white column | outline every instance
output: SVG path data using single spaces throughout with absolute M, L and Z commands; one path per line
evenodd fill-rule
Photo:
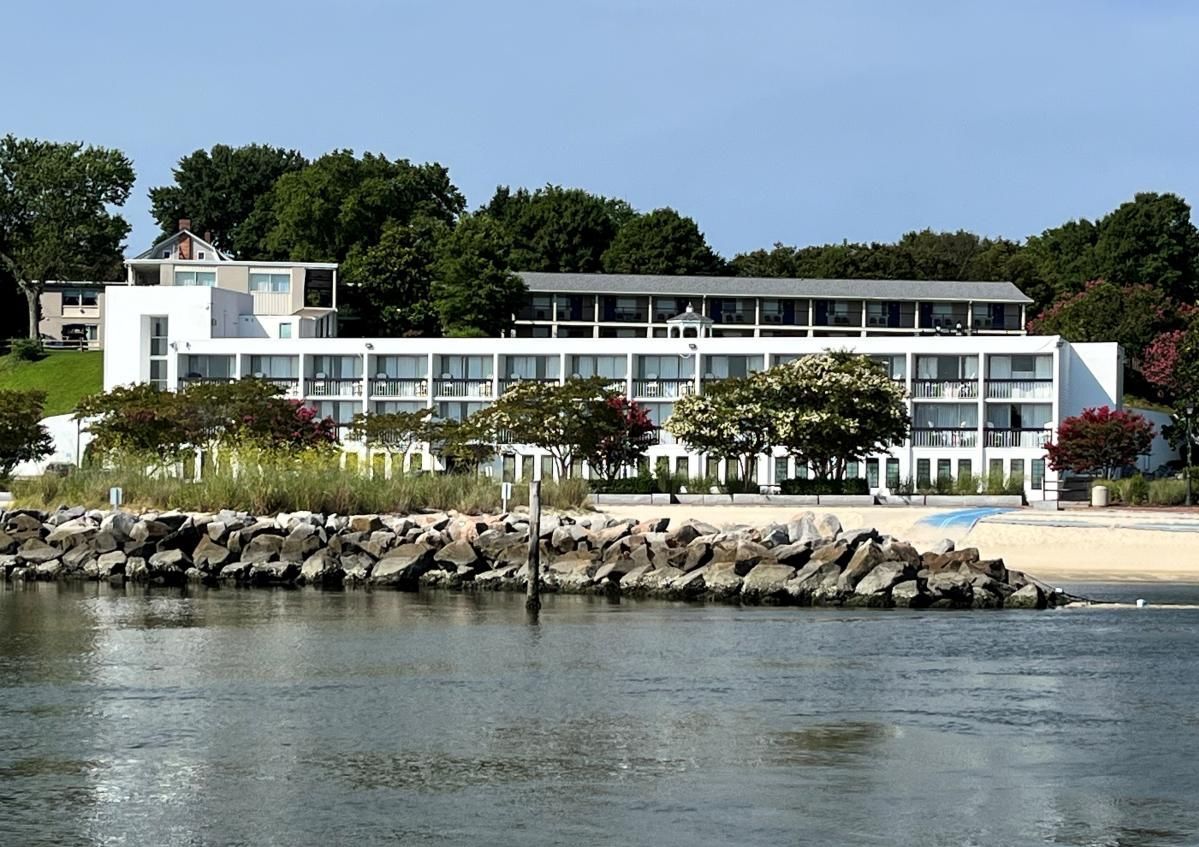
M 977 402 L 978 408 L 977 434 L 978 441 L 976 452 L 978 460 L 978 470 L 976 474 L 981 474 L 986 461 L 985 432 L 987 414 L 986 395 L 986 383 L 985 378 L 989 365 L 989 359 L 980 351 L 978 355 L 978 388 L 979 398 Z

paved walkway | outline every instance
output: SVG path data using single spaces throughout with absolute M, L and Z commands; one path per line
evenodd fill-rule
M 979 518 L 989 524 L 1003 524 L 1091 529 L 1128 529 L 1148 531 L 1187 532 L 1199 533 L 1199 513 L 1141 511 L 1113 509 L 1094 509 L 1075 512 L 1041 512 L 1033 510 L 1007 511 Z

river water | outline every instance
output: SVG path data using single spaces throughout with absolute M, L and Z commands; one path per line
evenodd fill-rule
M 538 625 L 528 624 L 520 597 L 351 591 L 167 590 L 43 584 L 0 587 L 0 845 L 686 845 L 1140 845 L 1199 844 L 1199 609 L 1090 609 L 1049 612 L 903 612 L 744 608 L 549 596 Z M 1196 603 L 1199 588 L 1079 587 L 1114 598 Z

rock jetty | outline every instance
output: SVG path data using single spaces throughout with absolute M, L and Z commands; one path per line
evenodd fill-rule
M 424 587 L 471 591 L 525 589 L 530 524 L 527 514 L 473 515 L 453 513 L 342 516 L 297 512 L 264 517 L 226 511 L 213 514 L 107 511 L 66 508 L 55 511 L 11 510 L 0 514 L 0 569 L 10 581 L 76 579 L 177 585 L 189 582 L 251 586 L 385 587 L 412 590 Z M 933 608 L 1046 608 L 1075 600 L 994 559 L 984 559 L 976 548 L 958 549 L 947 539 L 924 551 L 870 528 L 844 529 L 834 515 L 804 512 L 782 525 L 715 527 L 695 519 L 672 525 L 665 519 L 615 520 L 602 515 L 542 515 L 539 537 L 544 591 L 757 604 Z

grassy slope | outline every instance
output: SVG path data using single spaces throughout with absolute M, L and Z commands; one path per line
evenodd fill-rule
M 102 351 L 60 351 L 48 353 L 44 359 L 36 362 L 26 362 L 14 361 L 8 357 L 0 357 L 0 389 L 20 390 L 39 389 L 47 393 L 45 415 L 49 416 L 73 411 L 78 400 L 83 396 L 100 391 L 102 387 Z

